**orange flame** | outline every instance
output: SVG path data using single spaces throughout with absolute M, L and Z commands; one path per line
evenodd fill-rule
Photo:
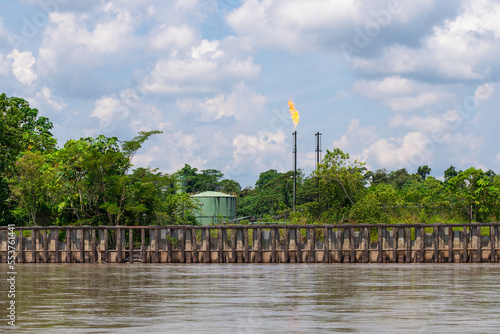
M 295 106 L 292 100 L 290 99 L 288 103 L 289 108 L 289 112 L 293 121 L 295 129 L 299 122 L 299 114 L 297 110 L 296 111 Z

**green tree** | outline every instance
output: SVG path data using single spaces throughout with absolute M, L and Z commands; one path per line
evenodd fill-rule
M 458 207 L 467 213 L 468 221 L 471 222 L 474 220 L 486 220 L 488 215 L 495 210 L 500 192 L 499 189 L 482 170 L 472 167 L 452 178 L 449 181 L 450 188 L 452 192 L 452 199 Z
M 164 218 L 161 210 L 168 197 L 175 194 L 175 179 L 173 176 L 159 172 L 155 169 L 147 168 L 138 168 L 128 175 L 128 180 L 127 193 L 123 205 L 124 209 L 122 222 L 128 225 L 150 225 L 157 224 L 159 220 Z
M 289 171 L 284 173 L 280 173 L 275 170 L 270 170 L 265 172 L 261 173 L 255 189 L 244 189 L 240 196 L 238 203 L 238 212 L 239 216 L 252 216 L 256 217 L 267 216 L 275 216 L 291 209 L 293 204 L 293 171 Z M 300 169 L 297 174 L 297 184 L 299 190 L 303 182 L 303 174 Z
M 196 225 L 196 212 L 202 208 L 198 202 L 198 201 L 192 199 L 190 195 L 186 193 L 180 193 L 178 194 L 172 194 L 166 197 L 166 200 L 162 202 L 157 212 L 158 220 L 159 224 L 164 225 Z
M 317 172 L 320 182 L 320 188 L 322 200 L 328 210 L 326 214 L 332 219 L 337 220 L 341 219 L 347 216 L 350 208 L 357 200 L 363 196 L 365 190 L 364 185 L 365 180 L 364 175 L 366 170 L 363 163 L 357 160 L 351 162 L 349 154 L 343 152 L 336 147 L 333 151 L 327 150 L 323 161 L 318 167 Z
M 366 177 L 370 183 L 370 184 L 374 185 L 384 183 L 388 183 L 389 179 L 388 177 L 388 173 L 386 169 L 379 169 L 375 172 L 370 171 L 366 173 Z
M 214 169 L 208 169 L 198 172 L 198 168 L 194 168 L 187 164 L 175 174 L 181 179 L 185 185 L 185 191 L 188 193 L 195 193 L 207 191 L 220 191 L 228 193 L 232 193 L 241 191 L 241 187 L 238 182 L 227 179 L 223 179 L 224 175 L 221 171 Z
M 402 201 L 396 190 L 392 185 L 385 183 L 380 183 L 370 186 L 365 195 L 358 200 L 353 206 L 350 212 L 350 218 L 359 223 L 369 223 L 373 224 L 390 223 L 391 218 L 394 219 L 394 214 L 397 210 L 396 208 Z
M 108 217 L 112 216 L 112 219 L 116 225 L 121 224 L 121 219 L 127 207 L 127 198 L 133 196 L 135 188 L 131 182 L 129 176 L 124 175 L 114 177 L 117 187 L 113 193 L 109 197 L 109 202 L 102 204 L 108 213 Z M 125 158 L 128 162 L 123 173 L 128 174 L 129 169 L 132 165 L 132 160 L 136 153 L 142 146 L 145 141 L 155 134 L 160 134 L 163 132 L 158 130 L 151 131 L 140 131 L 138 135 L 129 141 L 124 141 L 121 146 L 121 149 Z
M 198 189 L 195 190 L 202 192 L 205 191 L 216 191 L 220 190 L 220 182 L 223 177 L 223 173 L 218 170 L 212 169 L 208 169 L 206 170 L 202 170 L 200 174 L 197 175 L 197 181 Z
M 56 144 L 56 140 L 50 131 L 54 125 L 45 117 L 39 117 L 37 109 L 31 108 L 29 104 L 26 100 L 15 97 L 7 97 L 5 93 L 0 95 L 0 225 L 15 221 L 11 211 L 16 205 L 8 199 L 12 197 L 8 185 L 8 179 L 11 178 L 14 171 L 16 162 L 26 150 L 33 151 L 50 151 L 55 149 Z
M 256 182 L 254 187 L 259 188 L 264 186 L 276 178 L 280 176 L 280 173 L 276 171 L 278 170 L 272 169 L 269 170 L 261 173 L 260 173 L 259 178 Z
M 451 165 L 449 168 L 444 171 L 444 179 L 446 183 L 452 178 L 458 175 L 459 172 L 456 171 L 454 166 Z
M 14 172 L 14 177 L 9 180 L 13 196 L 19 204 L 21 211 L 27 213 L 29 225 L 35 225 L 40 224 L 41 213 L 45 210 L 46 216 L 45 223 L 50 223 L 51 213 L 51 208 L 54 202 L 55 194 L 59 188 L 59 184 L 56 179 L 56 175 L 54 170 L 47 162 L 46 156 L 39 152 L 34 152 L 26 151 L 23 155 L 16 163 L 16 168 Z
M 417 173 L 420 177 L 423 182 L 429 174 L 430 176 L 431 168 L 426 165 L 422 165 L 424 166 L 419 166 L 417 170 Z
M 185 191 L 188 193 L 193 193 L 199 191 L 200 187 L 199 182 L 197 170 L 198 172 L 198 168 L 194 168 L 187 164 L 185 164 L 184 167 L 177 172 L 178 175 L 182 176 L 186 186 L 185 187 Z
M 413 216 L 418 216 L 418 222 L 422 223 L 437 222 L 442 222 L 443 213 L 448 211 L 450 206 L 449 197 L 449 191 L 444 183 L 431 176 L 426 177 L 422 182 L 421 176 L 418 177 L 406 182 L 400 192 L 401 195 L 405 203 L 404 205 L 409 208 L 407 211 L 411 212 Z M 400 211 L 405 211 L 402 207 Z
M 394 186 L 394 188 L 399 190 L 403 187 L 405 183 L 415 178 L 405 170 L 407 169 L 403 168 L 396 171 L 392 171 L 388 173 L 388 183 L 389 183 Z
M 68 213 L 65 219 L 79 223 L 104 224 L 117 225 L 121 223 L 124 214 L 127 209 L 128 198 L 134 196 L 135 186 L 130 183 L 131 179 L 127 174 L 135 154 L 149 137 L 160 132 L 158 130 L 148 132 L 140 132 L 138 136 L 129 141 L 124 141 L 122 146 L 116 137 L 106 137 L 102 135 L 95 138 L 87 138 L 76 140 L 69 140 L 64 147 L 53 154 L 52 158 L 64 182 L 64 194 L 60 201 L 64 211 Z M 135 207 L 137 211 L 141 207 Z
M 489 169 L 489 170 L 485 172 L 485 174 L 490 180 L 490 182 L 493 182 L 496 175 L 496 174 L 493 170 Z
M 241 190 L 241 185 L 237 182 L 233 180 L 228 179 L 224 179 L 219 182 L 219 184 L 220 190 L 225 193 L 232 194 L 239 193 Z
M 6 94 L 0 94 L 0 174 L 12 171 L 17 160 L 25 150 L 36 151 L 47 151 L 54 150 L 57 142 L 50 131 L 54 125 L 45 117 L 39 117 L 37 109 L 31 108 L 28 102 L 20 98 L 12 97 L 7 97 Z
M 65 143 L 64 147 L 53 154 L 52 158 L 64 181 L 63 197 L 61 203 L 63 210 L 69 214 L 66 218 L 72 222 L 80 223 L 102 224 L 106 223 L 113 224 L 113 207 L 109 200 L 122 190 L 122 180 L 129 165 L 129 160 L 120 150 L 118 138 L 114 137 L 109 138 L 102 135 L 96 138 L 87 138 L 76 140 L 70 140 Z

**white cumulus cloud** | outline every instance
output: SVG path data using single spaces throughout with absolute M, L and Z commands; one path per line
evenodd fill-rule
M 126 118 L 129 114 L 129 108 L 121 101 L 117 98 L 112 96 L 106 96 L 108 97 L 103 97 L 95 101 L 94 111 L 91 114 L 92 117 L 95 117 L 102 121 L 110 121 L 114 119 L 122 119 Z
M 338 49 L 338 43 L 351 43 L 358 29 L 373 29 L 374 25 L 378 25 L 379 30 L 391 23 L 406 24 L 416 17 L 426 14 L 434 5 L 434 0 L 397 2 L 377 1 L 364 2 L 353 0 L 340 0 L 336 1 L 326 0 L 266 0 L 262 1 L 254 0 L 247 0 L 238 8 L 229 13 L 226 17 L 227 22 L 238 35 L 249 44 L 258 47 L 285 49 L 297 54 L 320 50 Z
M 45 104 L 54 109 L 57 111 L 60 111 L 67 107 L 67 105 L 61 97 L 55 96 L 51 90 L 48 87 L 44 86 L 40 91 L 36 93 L 35 97 L 30 100 L 34 101 L 30 104 L 35 105 L 40 105 Z
M 342 135 L 340 139 L 333 142 L 333 147 L 337 147 L 348 152 L 355 152 L 359 151 L 363 148 L 373 143 L 379 137 L 374 126 L 370 126 L 362 127 L 359 119 L 352 119 L 349 124 L 347 128 L 346 134 Z
M 143 87 L 148 91 L 155 93 L 178 93 L 215 92 L 222 86 L 227 86 L 231 83 L 238 82 L 242 80 L 254 80 L 260 72 L 260 66 L 253 63 L 252 59 L 249 57 L 242 59 L 233 56 L 225 52 L 220 46 L 220 41 L 215 40 L 213 41 L 203 40 L 197 45 L 192 47 L 190 51 L 182 55 L 175 54 L 170 57 L 158 61 L 153 71 L 144 81 L 149 83 Z
M 365 58 L 361 55 L 354 57 L 353 64 L 354 68 L 371 73 L 399 74 L 412 73 L 424 74 L 449 79 L 468 80 L 475 79 L 480 80 L 493 69 L 498 69 L 498 63 L 495 55 L 500 52 L 500 46 L 498 42 L 500 35 L 500 2 L 492 0 L 482 1 L 464 1 L 459 10 L 459 16 L 446 20 L 441 24 L 433 27 L 431 33 L 424 37 L 418 46 L 401 45 L 396 42 L 385 46 L 383 54 L 379 57 L 372 59 Z
M 238 134 L 233 140 L 233 148 L 232 161 L 227 169 L 233 170 L 237 173 L 242 173 L 246 171 L 257 170 L 264 171 L 271 168 L 282 169 L 287 159 L 287 151 L 285 145 L 285 134 L 281 129 L 276 132 L 264 131 L 260 131 L 255 135 L 250 135 Z
M 126 55 L 131 53 L 138 44 L 138 40 L 134 35 L 136 21 L 128 11 L 115 7 L 111 1 L 102 6 L 102 16 L 91 19 L 86 13 L 56 12 L 49 13 L 49 23 L 43 33 L 43 43 L 39 50 L 39 66 L 43 74 L 47 75 L 61 71 L 67 70 L 67 66 L 60 66 L 61 63 L 78 68 L 105 63 L 115 62 Z
M 151 31 L 148 42 L 151 48 L 156 52 L 165 52 L 170 53 L 179 50 L 188 50 L 197 40 L 197 32 L 193 28 L 186 25 L 176 26 L 170 26 L 163 24 Z
M 233 117 L 238 121 L 245 121 L 249 122 L 253 121 L 262 115 L 265 111 L 266 97 L 256 93 L 244 83 L 240 82 L 234 86 L 233 90 L 228 94 L 220 94 L 210 98 L 200 100 L 198 99 L 180 99 L 177 103 L 177 107 L 185 113 L 200 113 L 197 119 L 203 122 L 208 122 L 226 117 Z
M 434 85 L 423 83 L 396 75 L 398 76 L 389 76 L 379 80 L 369 80 L 363 79 L 356 82 L 353 86 L 353 92 L 375 99 L 380 99 L 384 105 L 388 106 L 392 111 L 409 111 L 423 109 L 449 104 L 453 97 L 453 94 L 447 92 L 446 88 Z
M 12 72 L 18 81 L 25 85 L 30 86 L 34 81 L 38 79 L 37 75 L 32 68 L 36 61 L 35 57 L 29 51 L 21 52 L 15 49 L 7 55 L 7 59 L 11 61 L 11 66 Z
M 425 164 L 432 165 L 433 151 L 428 149 L 429 139 L 425 133 L 414 131 L 416 132 L 411 132 L 402 137 L 392 138 L 382 138 L 377 140 L 368 150 L 368 156 L 367 161 L 376 163 L 379 166 L 383 166 L 388 169 L 394 169 L 414 167 Z

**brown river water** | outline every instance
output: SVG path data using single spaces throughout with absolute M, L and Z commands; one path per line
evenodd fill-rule
M 370 333 L 500 333 L 500 265 L 496 264 L 286 264 L 185 264 L 16 264 L 16 328 L 8 327 L 7 310 L 9 300 L 6 279 L 2 279 L 0 295 L 0 332 L 25 333 L 343 333 L 347 332 Z M 7 277 L 8 267 L 4 263 L 0 267 L 0 277 Z

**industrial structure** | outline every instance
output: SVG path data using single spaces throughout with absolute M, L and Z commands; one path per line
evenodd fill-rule
M 207 191 L 191 196 L 201 204 L 201 209 L 195 213 L 198 225 L 215 225 L 235 220 L 236 218 L 236 197 L 224 193 L 211 191 Z

